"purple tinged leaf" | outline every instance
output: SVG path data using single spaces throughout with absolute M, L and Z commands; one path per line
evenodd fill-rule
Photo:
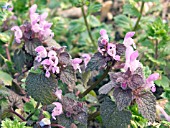
M 154 95 L 149 91 L 147 92 L 145 92 L 140 95 L 136 96 L 136 102 L 138 105 L 139 112 L 143 115 L 143 117 L 147 118 L 149 121 L 153 123 L 155 121 L 156 111 L 156 99 Z
M 114 87 L 117 85 L 111 81 L 110 82 L 102 86 L 99 90 L 99 94 L 108 94 L 113 88 Z
M 34 38 L 36 39 L 28 40 L 26 41 L 24 47 L 25 45 L 25 48 L 26 52 L 33 56 L 36 56 L 37 52 L 36 54 L 35 48 L 43 44 L 41 42 L 38 38 Z
M 122 44 L 116 44 L 116 55 L 119 55 L 120 56 L 124 54 L 126 49 L 126 47 Z
M 88 64 L 87 65 L 86 71 L 91 71 L 100 69 L 102 67 L 106 66 L 106 61 L 104 56 L 101 56 L 103 55 L 99 52 L 98 52 L 93 55 L 95 56 L 92 56 L 92 57 Z
M 133 90 L 134 90 L 141 86 L 145 83 L 143 77 L 137 74 L 133 74 L 135 75 L 132 75 L 130 80 L 127 82 L 128 86 L 129 87 Z
M 122 77 L 123 73 L 121 72 L 113 73 L 115 72 L 109 72 L 110 79 L 112 82 L 116 82 L 118 78 Z
M 118 110 L 121 111 L 126 107 L 129 106 L 132 100 L 132 90 L 129 89 L 125 90 L 124 90 L 120 88 L 115 88 L 113 94 L 114 98 L 115 98 Z
M 65 83 L 69 86 L 75 86 L 76 78 L 76 76 L 74 70 L 72 66 L 68 66 L 66 67 L 62 70 L 61 71 L 60 76 L 60 80 L 64 83 Z
M 134 72 L 134 74 L 137 74 L 144 78 L 143 70 L 142 67 L 138 67 Z
M 59 57 L 59 62 L 63 65 L 70 65 L 71 63 L 70 57 L 71 58 L 69 53 L 65 52 L 63 52 L 59 54 L 58 59 Z

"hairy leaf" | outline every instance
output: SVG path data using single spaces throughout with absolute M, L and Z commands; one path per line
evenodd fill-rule
M 119 78 L 117 77 L 122 77 L 123 73 L 121 72 L 115 72 L 117 73 L 113 72 L 109 72 L 110 80 L 113 82 L 117 82 L 115 81 Z
M 74 86 L 76 81 L 76 79 L 75 72 L 72 66 L 69 66 L 65 67 L 62 71 L 61 69 L 60 80 L 64 83 L 65 83 L 70 86 Z
M 131 4 L 125 4 L 123 8 L 123 14 L 127 14 L 132 16 L 136 16 L 139 17 L 141 15 L 137 8 Z
M 94 54 L 91 59 L 87 65 L 86 71 L 90 71 L 97 70 L 106 65 L 106 61 L 104 56 L 101 56 L 103 55 L 99 52 L 98 52 Z
M 132 100 L 132 91 L 130 89 L 124 90 L 123 89 L 119 87 L 120 88 L 115 88 L 113 93 L 114 99 L 115 97 L 117 107 L 119 111 L 123 110 L 125 107 L 129 106 Z
M 17 49 L 16 51 L 15 49 L 14 56 L 14 61 L 13 59 L 15 66 L 16 70 L 21 71 L 21 70 L 24 66 L 26 58 L 25 53 L 22 49 Z M 21 62 L 21 60 L 22 60 L 22 61 Z
M 154 95 L 149 91 L 147 92 L 145 92 L 138 96 L 136 96 L 136 102 L 138 105 L 139 112 L 143 115 L 143 117 L 147 118 L 150 122 L 154 122 L 155 121 L 156 109 L 156 99 Z
M 31 55 L 36 56 L 36 52 L 35 49 L 36 47 L 41 45 L 42 44 L 40 40 L 36 38 L 37 39 L 34 39 L 26 41 L 24 47 L 25 45 L 25 48 L 26 52 L 30 54 Z
M 125 53 L 126 47 L 125 48 L 124 44 L 116 44 L 116 55 L 123 55 Z
M 61 54 L 60 52 L 59 58 L 59 62 L 63 64 L 67 65 L 71 64 L 70 57 L 70 55 L 66 52 L 62 52 Z
M 106 128 L 125 128 L 129 125 L 127 124 L 130 124 L 131 116 L 131 112 L 126 110 L 121 111 L 120 112 L 117 108 L 115 103 L 113 102 L 108 98 L 107 97 L 101 105 L 100 110 L 100 111 L 103 123 L 104 124 Z
M 46 105 L 49 104 L 50 104 L 55 101 L 56 98 L 53 93 L 54 93 L 55 90 L 57 86 L 57 80 L 51 76 L 50 78 L 45 77 L 45 74 L 43 73 L 39 74 L 35 74 L 30 72 L 26 79 L 25 85 L 26 83 L 26 89 L 28 93 L 28 95 L 32 96 L 32 98 L 33 98 L 37 101 L 41 102 L 41 103 Z
M 63 114 L 59 116 L 57 116 L 58 125 L 59 124 L 67 128 L 69 128 L 71 125 L 73 121 L 74 120 L 70 117 L 67 117 Z
M 99 94 L 106 94 L 110 92 L 113 88 L 113 86 L 114 88 L 116 84 L 111 81 L 110 82 L 102 86 L 99 90 Z
M 133 90 L 134 90 L 143 85 L 144 84 L 144 80 L 140 75 L 136 74 L 132 75 L 130 80 L 131 81 L 127 82 L 128 86 L 129 87 Z

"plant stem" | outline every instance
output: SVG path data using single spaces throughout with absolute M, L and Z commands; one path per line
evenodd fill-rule
M 111 66 L 107 66 L 106 70 L 105 71 L 101 77 L 89 87 L 86 91 L 81 94 L 80 92 L 79 97 L 82 98 L 86 95 L 98 85 L 108 74 L 109 70 L 110 72 Z
M 155 58 L 157 61 L 158 55 L 158 40 L 156 38 L 155 50 Z
M 11 109 L 10 108 L 10 112 L 14 114 L 19 117 L 22 121 L 26 121 L 26 119 L 18 113 Z
M 135 25 L 133 29 L 134 32 L 137 28 L 140 20 L 141 19 L 144 6 L 145 1 L 144 3 L 143 1 L 140 9 L 140 16 L 139 16 Z
M 37 110 L 40 104 L 40 102 L 38 102 L 33 112 L 29 115 L 28 116 L 26 119 L 27 120 L 32 117 Z
M 88 121 L 95 119 L 95 118 L 101 114 L 99 113 L 101 112 L 97 111 L 88 116 Z
M 5 47 L 7 58 L 10 62 L 11 61 L 10 52 L 9 54 L 8 44 L 3 45 L 5 46 Z
M 92 42 L 94 47 L 97 48 L 97 47 L 96 43 L 95 43 L 93 38 L 91 32 L 89 25 L 87 21 L 87 17 L 85 13 L 84 6 L 82 4 L 81 8 L 83 16 L 84 21 L 88 32 L 89 38 L 90 36 L 91 42 Z

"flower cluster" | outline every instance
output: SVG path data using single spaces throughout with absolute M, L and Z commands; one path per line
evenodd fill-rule
M 107 34 L 106 30 L 102 29 L 100 31 L 100 35 L 101 35 L 99 39 L 98 40 L 98 51 L 103 55 L 107 56 L 107 55 L 113 58 L 114 59 L 119 61 L 120 60 L 120 56 L 116 54 L 116 44 L 110 43 L 109 42 L 109 38 Z
M 54 34 L 50 28 L 51 28 L 52 25 L 53 24 L 48 22 L 44 19 L 46 19 L 48 15 L 48 13 L 44 12 L 44 13 L 40 15 L 37 12 L 36 14 L 37 5 L 36 4 L 32 5 L 32 6 L 29 11 L 30 21 L 31 22 L 26 22 L 22 25 L 20 27 L 18 26 L 13 26 L 11 29 L 11 31 L 14 31 L 15 40 L 17 43 L 21 43 L 21 39 L 25 40 L 29 40 L 35 38 L 37 38 L 42 41 L 48 39 L 48 38 L 52 38 L 54 35 Z
M 74 59 L 72 59 L 72 66 L 73 66 L 74 70 L 77 70 L 78 69 L 80 73 L 82 73 L 81 66 L 80 65 L 83 62 L 85 68 L 87 67 L 87 65 L 91 58 L 91 56 L 89 54 L 82 54 L 81 58 L 74 58 Z M 82 58 L 82 59 L 81 59 Z
M 37 57 L 34 59 L 38 61 L 38 62 L 42 62 L 41 63 L 46 71 L 46 72 L 45 76 L 49 78 L 50 76 L 50 72 L 55 73 L 59 73 L 60 70 L 58 66 L 58 59 L 56 51 L 52 50 L 51 50 L 47 52 L 48 51 L 44 48 L 46 47 L 40 46 L 38 46 L 35 50 L 37 53 Z
M 111 72 L 109 73 L 111 81 L 111 82 L 105 85 L 99 89 L 99 93 L 104 94 L 108 93 L 113 87 L 120 88 L 124 90 L 130 90 L 134 91 L 139 88 L 146 90 L 150 90 L 150 88 L 153 93 L 154 91 L 155 93 L 156 89 L 154 82 L 156 80 L 159 78 L 159 74 L 157 73 L 152 74 L 146 79 L 143 74 L 142 65 L 137 59 L 138 55 L 138 51 L 133 49 L 137 47 L 136 46 L 133 39 L 131 38 L 134 36 L 135 32 L 128 32 L 125 37 L 123 43 L 126 48 L 125 53 L 125 60 L 126 58 L 123 69 L 124 71 L 125 72 L 120 72 L 114 73 L 116 72 Z
M 32 6 L 29 11 L 31 23 L 31 29 L 36 33 L 38 33 L 38 36 L 41 38 L 53 37 L 54 35 L 54 34 L 50 28 L 51 28 L 52 24 L 52 23 L 47 22 L 45 19 L 47 18 L 48 14 L 49 13 L 44 12 L 44 13 L 40 15 L 37 13 L 36 14 L 37 5 L 35 4 L 33 5 Z

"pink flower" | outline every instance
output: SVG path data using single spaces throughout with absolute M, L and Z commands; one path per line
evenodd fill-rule
M 120 56 L 118 55 L 116 55 L 116 45 L 111 43 L 108 43 L 107 49 L 107 53 L 116 60 L 120 60 Z
M 47 18 L 48 14 L 49 13 L 45 12 L 44 13 L 40 15 L 40 21 L 43 21 Z
M 57 120 L 56 119 L 55 116 L 60 116 L 58 115 L 62 114 L 63 110 L 62 109 L 62 104 L 58 102 L 53 102 L 55 103 L 51 103 L 55 105 L 54 109 L 52 111 L 52 115 L 53 119 Z
M 170 117 L 161 106 L 157 105 L 156 106 L 156 107 L 163 115 L 168 122 L 170 122 Z
M 72 65 L 75 71 L 76 70 L 78 69 L 81 74 L 81 72 L 80 65 L 79 65 L 82 61 L 82 59 L 78 58 L 76 58 L 72 60 Z
M 134 51 L 132 47 L 130 46 L 129 45 L 126 49 L 125 55 L 126 59 L 125 66 L 124 67 L 125 71 L 129 70 L 127 69 L 130 68 L 130 71 L 133 72 L 140 66 L 140 64 L 139 60 L 137 60 L 138 55 L 138 51 Z
M 136 46 L 132 38 L 130 37 L 133 37 L 135 33 L 136 32 L 128 32 L 125 36 L 123 43 L 126 47 L 133 45 L 134 48 L 136 48 Z
M 85 64 L 85 68 L 86 67 L 91 58 L 92 57 L 88 54 L 82 54 L 83 60 Z
M 102 38 L 101 43 L 105 45 L 109 42 L 109 38 L 105 29 L 101 29 L 100 32 L 100 34 Z
M 34 6 L 33 4 L 29 10 L 29 13 L 32 14 L 34 14 L 36 12 L 37 6 L 35 3 Z
M 153 73 L 155 74 L 151 74 L 146 80 L 146 88 L 151 88 L 152 92 L 155 92 L 156 90 L 156 88 L 154 82 L 155 80 L 159 79 L 159 73 Z
M 42 46 L 38 46 L 38 48 L 37 46 L 35 50 L 38 54 L 38 56 L 34 59 L 37 60 L 39 63 L 42 59 L 43 58 L 47 57 L 47 53 L 46 49 Z
M 48 57 L 51 58 L 56 58 L 57 53 L 53 50 L 50 50 L 48 53 Z
M 62 90 L 57 88 L 56 89 L 55 95 L 59 98 L 57 99 L 60 99 L 61 101 L 62 95 Z
M 23 35 L 21 30 L 19 26 L 15 26 L 11 28 L 11 31 L 15 31 L 14 32 L 15 39 L 17 43 L 20 43 L 21 42 L 20 38 L 21 39 Z

